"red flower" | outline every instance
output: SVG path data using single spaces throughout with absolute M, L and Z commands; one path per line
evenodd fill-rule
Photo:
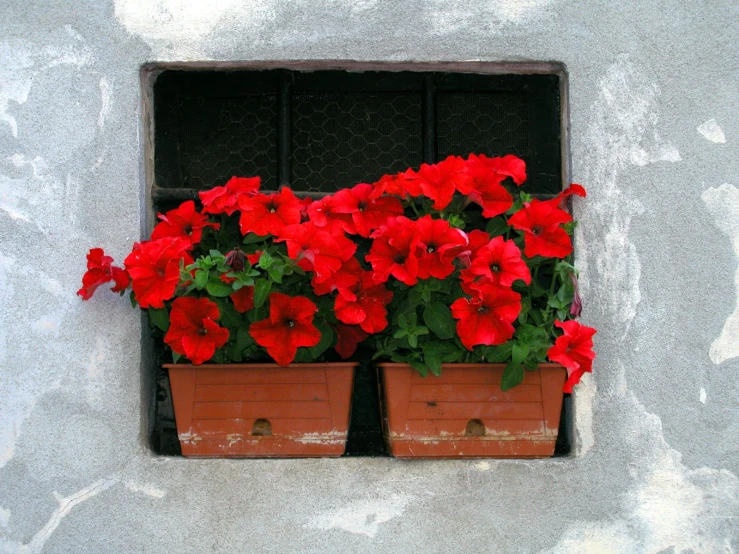
M 370 334 L 382 331 L 387 325 L 387 311 L 384 307 L 392 301 L 393 293 L 387 290 L 383 284 L 375 284 L 371 272 L 365 272 L 357 287 L 355 300 L 348 300 L 339 294 L 335 301 L 335 313 L 338 320 L 347 324 L 359 324 L 362 330 Z
M 259 194 L 251 197 L 242 196 L 239 201 L 241 212 L 239 224 L 243 235 L 252 232 L 262 237 L 269 234 L 277 236 L 286 225 L 300 223 L 302 204 L 289 188 L 282 188 L 279 193 L 268 195 Z
M 465 186 L 470 178 L 467 169 L 467 164 L 463 159 L 457 156 L 450 156 L 443 161 L 433 165 L 423 164 L 417 172 L 407 172 L 409 179 L 419 184 L 424 195 L 434 200 L 433 209 L 442 210 L 451 202 L 455 190 Z
M 383 196 L 373 200 L 371 196 L 373 189 L 372 185 L 361 183 L 350 189 L 343 189 L 334 194 L 333 201 L 333 211 L 338 214 L 350 214 L 356 231 L 360 236 L 369 237 L 373 230 L 383 225 L 388 218 L 403 214 L 403 208 L 399 199 L 388 196 Z
M 334 326 L 337 334 L 337 342 L 334 348 L 343 360 L 349 357 L 356 351 L 357 345 L 370 336 L 362 330 L 358 325 L 346 325 L 338 324 Z
M 341 268 L 332 274 L 328 279 L 318 283 L 314 277 L 311 283 L 314 293 L 318 296 L 324 295 L 336 291 L 348 301 L 354 301 L 357 295 L 352 290 L 359 281 L 363 272 L 363 270 L 358 260 L 353 256 L 343 262 Z
M 337 213 L 335 210 L 336 202 L 333 196 L 327 196 L 319 200 L 315 201 L 307 207 L 308 218 L 318 227 L 326 230 L 333 234 L 343 235 L 345 233 L 356 234 L 356 230 L 350 214 L 342 213 Z
M 483 154 L 477 155 L 471 154 L 468 158 L 469 162 L 475 165 L 483 165 L 489 169 L 505 177 L 511 177 L 517 186 L 522 185 L 526 180 L 526 166 L 524 161 L 513 155 L 508 155 L 501 157 L 489 158 Z
M 88 300 L 99 286 L 114 280 L 114 285 L 111 290 L 114 292 L 119 292 L 125 290 L 129 284 L 129 275 L 125 270 L 119 267 L 112 266 L 113 258 L 105 255 L 103 248 L 92 248 L 87 255 L 87 269 L 82 278 L 82 288 L 78 290 L 77 294 L 84 300 Z
M 569 187 L 560 192 L 556 198 L 547 201 L 554 206 L 564 210 L 566 207 L 567 202 L 566 201 L 568 197 L 575 195 L 582 197 L 586 197 L 586 191 L 581 185 L 573 183 L 568 186 Z
M 459 192 L 467 196 L 469 201 L 477 204 L 483 208 L 482 215 L 487 218 L 491 218 L 506 212 L 513 204 L 513 199 L 511 195 L 500 183 L 506 176 L 493 170 L 473 155 L 470 154 L 469 169 L 470 180 L 459 184 L 458 188 Z
M 355 243 L 343 235 L 334 235 L 317 227 L 311 222 L 298 225 L 290 225 L 281 230 L 279 239 L 275 242 L 286 241 L 289 257 L 298 261 L 298 265 L 304 270 L 315 272 L 315 282 L 321 283 L 327 280 L 342 267 L 343 262 L 352 257 L 357 247 Z
M 495 237 L 485 246 L 479 249 L 469 268 L 461 272 L 461 280 L 468 286 L 462 288 L 469 294 L 474 294 L 468 288 L 477 292 L 490 285 L 498 287 L 510 287 L 516 279 L 521 279 L 528 285 L 531 281 L 529 268 L 521 258 L 521 252 L 512 239 L 507 241 L 500 237 Z
M 473 258 L 477 256 L 478 251 L 489 243 L 490 239 L 490 235 L 486 232 L 481 230 L 471 230 L 467 235 L 468 241 L 468 245 L 458 256 L 462 267 L 469 267 Z
M 592 363 L 595 356 L 592 337 L 597 331 L 593 328 L 585 326 L 575 321 L 570 320 L 565 322 L 555 321 L 555 326 L 563 330 L 564 334 L 556 339 L 555 343 L 548 351 L 547 355 L 551 361 L 560 363 L 568 369 L 568 378 L 564 386 L 564 392 L 570 393 L 574 385 L 578 383 L 585 372 L 592 372 Z
M 239 206 L 239 201 L 242 196 L 250 196 L 257 193 L 260 185 L 260 177 L 245 178 L 239 177 L 232 177 L 225 186 L 215 187 L 207 191 L 203 191 L 199 192 L 200 199 L 204 207 L 203 213 L 217 214 L 224 213 L 231 215 Z
M 509 289 L 503 289 L 487 288 L 480 298 L 469 300 L 465 298 L 459 298 L 451 306 L 452 316 L 457 320 L 456 331 L 462 343 L 468 350 L 472 350 L 474 345 L 496 345 L 505 343 L 513 336 L 514 330 L 512 323 L 518 316 L 521 308 L 520 295 Z
M 188 239 L 193 244 L 199 243 L 202 237 L 203 228 L 208 227 L 217 229 L 221 226 L 216 223 L 211 223 L 207 221 L 207 217 L 201 214 L 196 211 L 194 201 L 190 200 L 183 203 L 176 209 L 168 211 L 166 214 L 157 214 L 162 221 L 154 227 L 151 236 L 151 240 L 156 240 L 165 237 L 183 237 Z
M 417 197 L 423 193 L 418 179 L 415 172 L 409 170 L 393 175 L 385 175 L 378 181 L 373 184 L 373 190 L 370 195 L 370 199 L 378 198 L 384 194 L 394 195 L 404 199 L 408 196 Z
M 313 324 L 313 318 L 317 308 L 315 304 L 307 298 L 301 296 L 291 297 L 282 293 L 274 292 L 269 295 L 270 311 L 270 317 L 254 323 L 250 327 L 249 332 L 258 344 L 266 348 L 269 355 L 281 366 L 287 366 L 295 357 L 298 347 L 311 347 L 317 345 L 321 338 L 321 333 Z
M 230 297 L 234 304 L 235 309 L 239 312 L 242 313 L 252 310 L 254 307 L 254 286 L 244 286 L 230 295 Z
M 551 200 L 541 201 L 535 199 L 508 219 L 508 224 L 516 229 L 524 232 L 525 242 L 524 254 L 530 258 L 536 255 L 548 257 L 564 258 L 572 252 L 572 245 L 570 237 L 560 224 L 573 220 L 571 216 L 566 212 L 558 208 Z
M 422 279 L 433 277 L 440 279 L 446 279 L 455 269 L 453 260 L 468 244 L 467 235 L 461 230 L 451 227 L 447 221 L 433 218 L 427 214 L 416 222 L 419 233 L 419 242 L 425 246 L 425 251 L 420 257 L 418 267 L 418 277 Z
M 390 275 L 409 286 L 417 284 L 418 268 L 418 251 L 424 248 L 419 241 L 419 235 L 416 223 L 402 216 L 387 220 L 386 224 L 372 234 L 374 239 L 369 254 L 364 257 L 372 266 L 374 273 L 374 282 L 379 283 L 386 282 Z
M 222 347 L 228 340 L 230 331 L 219 326 L 214 320 L 219 319 L 218 305 L 206 298 L 182 297 L 174 299 L 170 315 L 170 327 L 163 340 L 177 353 L 186 356 L 193 364 L 198 365 L 212 358 L 216 349 Z
M 154 241 L 150 241 L 134 244 L 134 249 L 124 261 L 125 266 L 132 281 L 132 286 L 136 299 L 142 308 L 163 308 L 165 300 L 172 298 L 180 278 L 180 261 L 186 266 L 194 262 L 187 252 L 192 246 L 189 240 L 179 237 L 165 237 Z

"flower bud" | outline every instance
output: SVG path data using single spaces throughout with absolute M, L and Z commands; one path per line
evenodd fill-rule
M 240 272 L 244 270 L 246 257 L 245 253 L 238 248 L 235 248 L 226 255 L 225 261 L 227 265 L 231 267 L 233 271 Z
M 570 315 L 577 317 L 581 316 L 582 308 L 582 300 L 579 294 L 579 290 L 578 281 L 577 277 L 574 272 L 570 271 L 569 276 L 574 288 L 573 302 L 570 308 Z

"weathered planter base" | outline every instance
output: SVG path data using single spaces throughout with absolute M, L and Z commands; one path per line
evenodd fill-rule
M 383 404 L 386 442 L 392 455 L 401 458 L 537 458 L 553 456 L 558 431 L 563 395 L 562 389 L 566 372 L 564 368 L 555 364 L 543 364 L 535 371 L 526 373 L 523 384 L 503 393 L 499 384 L 505 366 L 501 364 L 452 364 L 443 366 L 441 377 L 430 376 L 423 378 L 411 367 L 404 364 L 387 363 L 379 364 L 383 373 Z
M 293 364 L 285 368 L 274 364 L 240 364 L 208 365 L 168 364 L 178 434 L 183 456 L 208 458 L 219 457 L 240 458 L 263 457 L 338 457 L 344 453 L 349 423 L 351 394 L 356 363 Z

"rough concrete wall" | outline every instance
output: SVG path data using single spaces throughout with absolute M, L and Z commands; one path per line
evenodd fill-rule
M 712 553 L 738 550 L 739 297 L 739 3 L 723 1 L 427 0 L 396 2 L 373 0 L 296 1 L 96 0 L 9 0 L 3 4 L 0 28 L 0 530 L 0 546 L 4 552 L 563 552 Z M 119 261 L 141 233 L 144 195 L 139 68 L 151 61 L 309 60 L 392 61 L 563 61 L 569 73 L 572 178 L 588 187 L 590 197 L 576 206 L 581 223 L 576 241 L 585 297 L 585 322 L 597 327 L 598 360 L 576 395 L 577 456 L 541 461 L 400 462 L 388 459 L 249 461 L 195 461 L 153 457 L 144 441 L 139 317 L 124 299 L 102 293 L 84 306 L 75 295 L 88 247 L 102 245 Z

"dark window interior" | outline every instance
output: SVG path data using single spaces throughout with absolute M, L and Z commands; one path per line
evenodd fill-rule
M 155 209 L 165 211 L 188 199 L 197 199 L 197 191 L 224 184 L 231 176 L 261 176 L 264 190 L 275 190 L 284 185 L 315 196 L 362 182 L 373 182 L 383 175 L 441 160 L 450 155 L 481 153 L 492 156 L 514 153 L 527 162 L 528 180 L 523 189 L 538 196 L 557 193 L 562 186 L 560 88 L 558 74 L 506 75 L 423 72 L 397 72 L 297 71 L 275 69 L 226 71 L 163 71 L 154 84 L 155 180 L 152 193 Z M 367 354 L 356 375 L 347 456 L 385 456 L 381 432 L 377 379 Z M 161 454 L 180 454 L 166 374 L 159 368 L 152 445 Z M 569 397 L 565 401 L 557 454 L 569 453 Z

